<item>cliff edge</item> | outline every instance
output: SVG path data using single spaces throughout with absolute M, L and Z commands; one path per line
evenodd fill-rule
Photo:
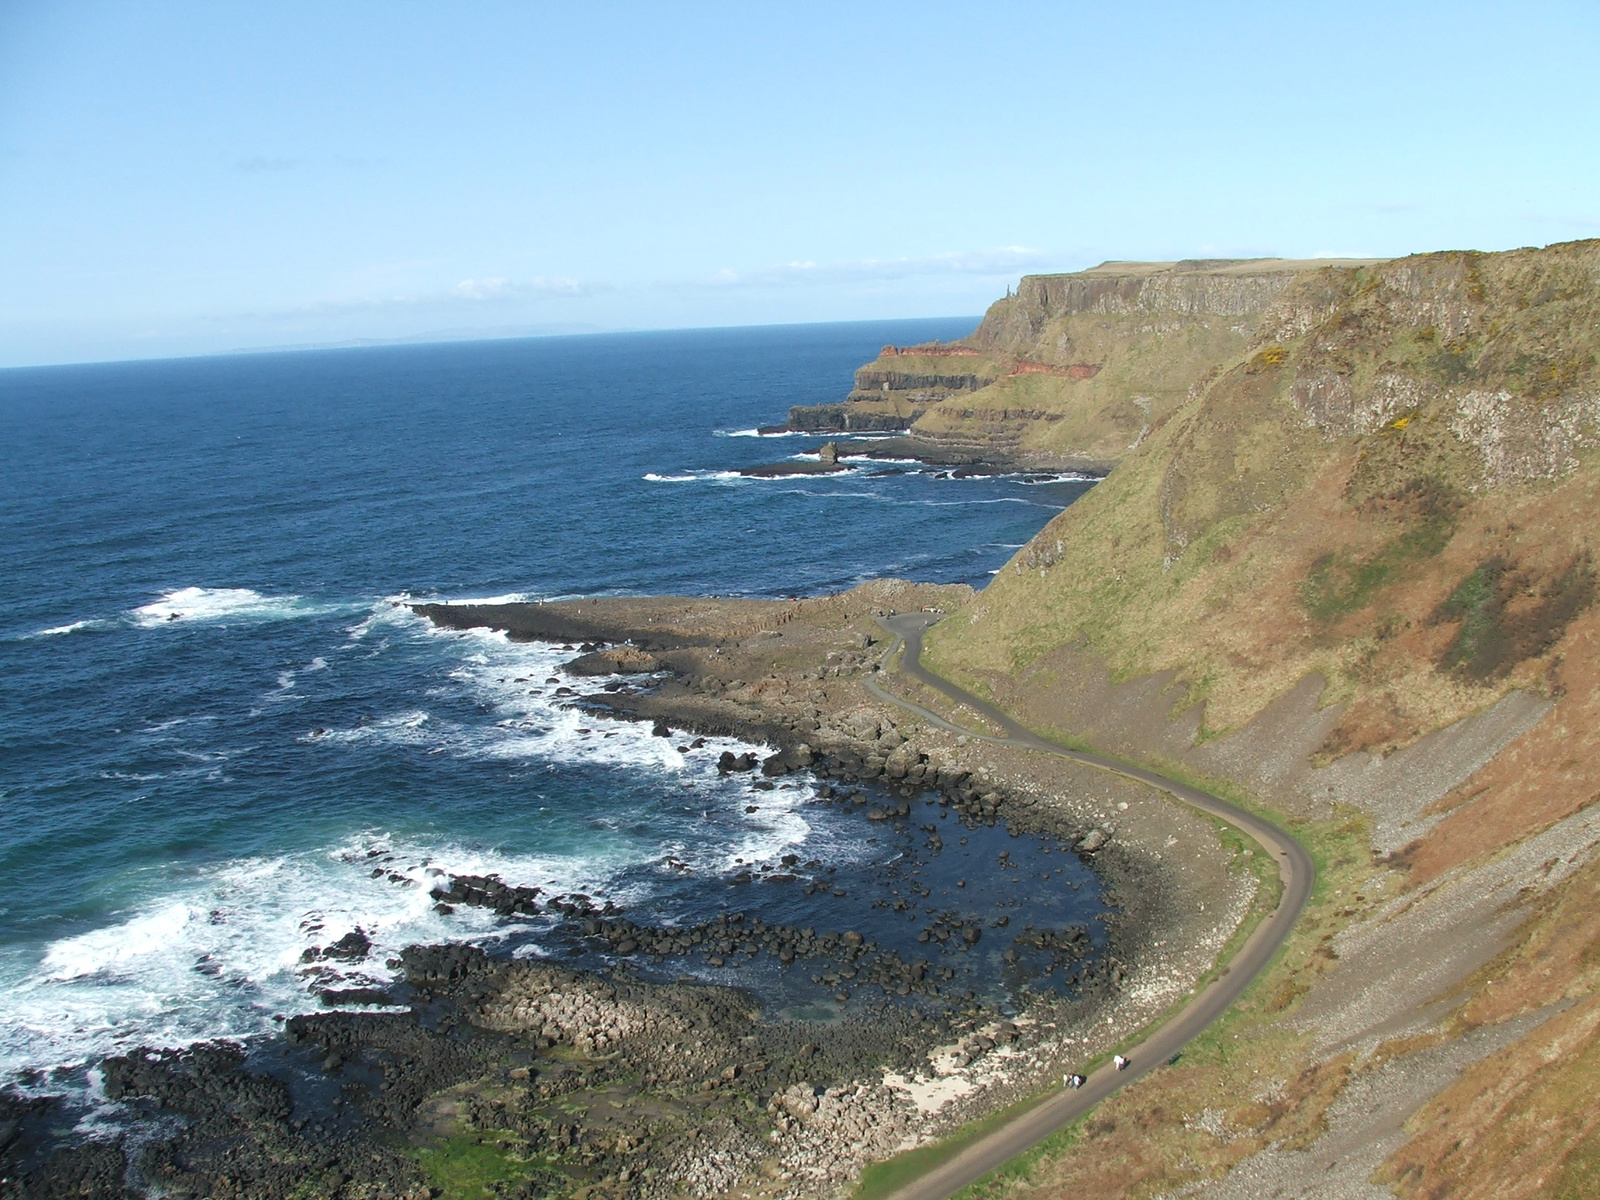
M 1264 325 L 1280 324 L 1287 293 L 1337 292 L 1341 280 L 1372 264 L 1364 261 L 1253 259 L 1155 263 L 1111 262 L 1074 274 L 1024 276 L 1016 293 L 993 303 L 976 332 L 958 342 L 884 348 L 877 360 L 856 370 L 853 390 L 843 403 L 791 409 L 790 428 L 812 431 L 906 431 L 937 459 L 966 456 L 1040 466 L 1097 465 L 1106 469 L 1123 459 L 1161 419 L 1241 358 Z

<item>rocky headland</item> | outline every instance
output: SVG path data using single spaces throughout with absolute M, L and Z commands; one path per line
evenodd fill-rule
M 878 359 L 856 370 L 853 389 L 841 403 L 791 408 L 789 430 L 831 434 L 899 434 L 892 439 L 840 444 L 850 452 L 915 458 L 934 465 L 1000 470 L 1072 471 L 1103 476 L 1136 447 L 1152 427 L 1205 386 L 1269 324 L 1284 318 L 1285 297 L 1326 290 L 1371 264 L 1350 260 L 1248 259 L 1157 263 L 1109 262 L 1079 273 L 1023 277 L 1015 293 L 993 304 L 973 334 L 957 342 L 884 347 Z
M 848 1189 L 863 1168 L 1048 1087 L 1102 1055 L 1184 993 L 1209 968 L 1260 890 L 1248 858 L 1206 821 L 1176 813 L 1148 789 L 1067 763 L 1037 764 L 1018 751 L 928 725 L 869 696 L 860 680 L 879 676 L 883 612 L 968 603 L 970 589 L 885 582 L 811 601 L 604 599 L 537 605 L 419 607 L 443 627 L 504 629 L 508 636 L 570 646 L 568 702 L 600 717 L 646 721 L 691 754 L 696 740 L 730 732 L 767 748 L 758 756 L 724 754 L 720 769 L 781 785 L 793 775 L 816 781 L 817 803 L 843 808 L 866 829 L 900 827 L 919 838 L 928 862 L 947 840 L 994 839 L 998 875 L 1028 864 L 1027 845 L 1089 861 L 1106 891 L 1098 926 L 1020 927 L 1007 910 L 920 917 L 916 952 L 881 945 L 881 922 L 915 917 L 932 875 L 877 900 L 840 901 L 838 928 L 801 928 L 725 910 L 664 927 L 590 896 L 550 896 L 514 880 L 446 875 L 434 885 L 438 905 L 491 907 L 510 922 L 539 917 L 610 965 L 592 970 L 465 945 L 412 948 L 394 966 L 400 980 L 380 994 L 327 991 L 329 1011 L 290 1019 L 280 1040 L 139 1051 L 101 1064 L 106 1098 L 122 1102 L 117 1136 L 63 1143 L 65 1110 L 49 1101 L 5 1100 L 4 1175 L 19 1194 L 289 1195 L 311 1182 L 316 1194 L 351 1196 L 477 1195 L 475 1178 L 496 1183 L 496 1194 L 617 1196 L 824 1195 Z M 748 988 L 709 983 L 695 975 L 763 964 L 815 980 L 836 1008 L 827 1020 L 786 1018 Z M 1005 947 L 1001 967 L 1034 970 L 1002 1001 L 974 989 L 958 967 Z M 752 871 L 748 886 L 831 887 L 825 864 L 790 857 Z M 368 947 L 355 935 L 311 953 L 313 960 L 361 960 Z

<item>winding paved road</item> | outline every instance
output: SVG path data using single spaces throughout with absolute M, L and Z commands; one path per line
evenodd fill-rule
M 893 1194 L 890 1200 L 944 1200 L 1073 1121 L 1126 1084 L 1164 1064 L 1226 1011 L 1264 968 L 1287 937 L 1313 886 L 1315 868 L 1309 853 L 1293 837 L 1264 820 L 1203 791 L 1142 768 L 1058 745 L 1033 733 L 999 710 L 923 667 L 920 662 L 923 633 L 939 616 L 919 613 L 894 616 L 881 622 L 896 639 L 884 656 L 884 664 L 903 645 L 900 671 L 981 714 L 1007 735 L 999 738 L 960 728 L 929 710 L 892 694 L 869 676 L 865 686 L 878 698 L 913 711 L 938 726 L 987 741 L 1056 755 L 1145 783 L 1194 808 L 1225 820 L 1255 840 L 1277 863 L 1283 885 L 1278 906 L 1256 928 L 1218 976 L 1145 1040 L 1127 1051 L 1130 1064 L 1120 1073 L 1109 1063 L 1094 1073 L 1079 1090 L 1063 1090 L 1023 1113 Z

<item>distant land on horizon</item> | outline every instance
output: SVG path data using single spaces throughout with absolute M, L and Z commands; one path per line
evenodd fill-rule
M 500 340 L 523 338 L 565 336 L 609 332 L 625 332 L 587 323 L 562 323 L 556 324 L 437 330 L 402 336 L 355 338 L 324 342 L 288 343 L 263 346 L 240 346 L 221 352 L 229 355 L 291 352 L 415 344 Z
M 969 319 L 977 326 L 982 315 L 970 314 L 828 320 L 811 322 L 777 322 L 724 326 L 607 327 L 583 323 L 491 329 L 463 329 L 436 331 L 389 338 L 360 338 L 323 342 L 277 344 L 257 347 L 236 347 L 219 353 L 223 355 L 242 355 L 422 344 L 431 344 L 607 334 L 687 332 L 695 330 L 781 328 L 812 325 L 891 325 L 901 323 Z

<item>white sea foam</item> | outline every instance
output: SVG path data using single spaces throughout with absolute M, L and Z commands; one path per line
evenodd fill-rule
M 488 597 L 451 597 L 441 603 L 461 605 L 496 605 L 518 603 L 527 603 L 549 598 L 533 592 L 512 592 Z
M 155 601 L 133 610 L 130 616 L 139 627 L 154 628 L 173 623 L 247 623 L 292 619 L 338 611 L 339 607 L 308 601 L 298 595 L 268 596 L 248 588 L 221 588 L 185 587 L 165 594 Z
M 328 851 L 227 862 L 202 872 L 100 928 L 56 940 L 30 967 L 12 957 L 0 970 L 6 1001 L 0 1013 L 0 1078 L 27 1068 L 68 1066 L 141 1045 L 176 1046 L 216 1037 L 244 1037 L 272 1031 L 275 1017 L 317 1008 L 311 985 L 331 987 L 381 984 L 396 977 L 387 962 L 408 944 L 492 935 L 495 917 L 480 909 L 462 908 L 447 919 L 435 912 L 430 892 L 438 873 L 501 873 L 506 879 L 551 881 L 560 886 L 593 879 L 592 864 L 499 856 L 455 847 L 405 846 L 376 833 Z M 361 963 L 301 963 L 304 950 L 329 944 L 358 927 L 373 940 L 373 950 Z M 371 869 L 381 862 L 386 874 L 373 879 Z M 386 852 L 374 858 L 366 852 L 375 844 Z
M 575 654 L 548 643 L 512 642 L 502 631 L 443 629 L 403 607 L 379 607 L 362 628 L 381 623 L 395 632 L 448 645 L 456 661 L 448 674 L 453 690 L 489 710 L 489 723 L 462 723 L 420 707 L 406 707 L 359 725 L 304 734 L 302 741 L 350 744 L 370 741 L 418 748 L 427 753 L 512 762 L 588 765 L 656 777 L 666 786 L 693 793 L 711 812 L 737 814 L 742 831 L 725 858 L 696 864 L 696 869 L 721 870 L 735 857 L 770 857 L 808 836 L 809 828 L 797 811 L 810 792 L 799 788 L 781 793 L 752 791 L 749 778 L 719 775 L 714 765 L 721 752 L 766 754 L 769 748 L 730 737 L 705 738 L 702 747 L 686 755 L 676 749 L 691 737 L 657 738 L 648 723 L 620 720 L 570 706 L 579 693 L 597 693 L 621 677 L 569 678 L 562 668 Z M 556 697 L 556 686 L 572 687 L 574 696 Z M 754 803 L 756 814 L 742 812 Z
M 24 635 L 30 637 L 46 637 L 73 633 L 81 630 L 99 627 L 103 623 L 91 620 L 83 620 L 60 626 L 37 631 L 30 635 Z
M 776 438 L 802 436 L 826 436 L 819 433 L 795 430 L 782 430 L 771 432 L 764 432 L 756 428 L 729 431 L 721 429 L 714 431 L 715 436 L 727 437 Z
M 366 617 L 348 630 L 351 640 L 359 641 L 375 630 L 386 628 L 396 629 L 408 625 L 413 625 L 419 620 L 409 607 L 414 601 L 408 594 L 403 593 L 386 597 L 371 609 Z
M 553 675 L 584 692 L 613 681 L 567 677 L 561 667 L 573 653 L 538 643 L 515 643 L 494 631 L 443 631 L 392 599 L 380 603 L 356 629 L 383 631 L 383 640 L 423 639 L 447 654 L 451 667 L 433 698 L 469 698 L 490 710 L 487 722 L 459 722 L 430 712 L 434 699 L 419 697 L 367 724 L 305 735 L 306 742 L 409 744 L 431 752 L 532 764 L 576 763 L 652 779 L 705 814 L 657 843 L 625 830 L 587 841 L 582 851 L 520 854 L 454 844 L 407 842 L 375 830 L 325 849 L 175 871 L 99 927 L 65 936 L 30 954 L 17 947 L 0 955 L 0 1080 L 26 1069 L 69 1066 L 142 1045 L 176 1046 L 217 1037 L 247 1037 L 273 1031 L 282 1016 L 318 1008 L 313 988 L 385 984 L 397 973 L 386 964 L 407 944 L 496 938 L 506 925 L 492 913 L 464 905 L 447 917 L 435 911 L 430 891 L 439 874 L 497 874 L 510 883 L 541 886 L 550 894 L 579 891 L 633 906 L 655 895 L 651 866 L 667 871 L 669 854 L 706 876 L 769 860 L 806 841 L 808 853 L 849 862 L 862 848 L 814 835 L 801 808 L 812 794 L 806 785 L 758 792 L 753 775 L 720 775 L 715 766 L 720 751 L 763 753 L 765 748 L 730 738 L 713 738 L 687 755 L 675 749 L 689 737 L 655 738 L 650 726 L 568 708 L 545 681 Z M 357 927 L 374 941 L 370 956 L 359 964 L 301 962 L 307 948 L 330 944 Z M 181 723 L 181 717 L 150 728 L 154 734 Z
M 804 840 L 811 830 L 798 810 L 811 793 L 809 788 L 767 792 L 752 791 L 746 777 L 719 775 L 714 765 L 722 751 L 763 755 L 771 748 L 729 737 L 708 737 L 701 748 L 685 756 L 675 748 L 690 737 L 656 738 L 649 723 L 620 720 L 570 707 L 544 681 L 554 676 L 576 691 L 599 691 L 619 677 L 579 679 L 567 677 L 561 667 L 574 656 L 550 644 L 512 642 L 500 631 L 476 630 L 449 634 L 461 648 L 461 660 L 451 674 L 477 701 L 489 705 L 496 720 L 491 727 L 447 727 L 419 712 L 408 714 L 398 727 L 369 726 L 377 735 L 431 743 L 442 750 L 467 756 L 548 763 L 584 763 L 652 774 L 693 794 L 711 810 L 738 815 L 742 832 L 717 860 L 696 864 L 697 869 L 726 870 L 741 856 L 747 862 L 767 859 Z M 752 804 L 758 808 L 754 815 L 741 811 Z
M 988 497 L 968 500 L 946 501 L 912 500 L 905 503 L 916 506 L 951 507 L 1007 503 L 1028 505 L 1062 510 L 1067 506 L 1050 504 L 1043 501 L 1020 497 Z
M 1103 480 L 1103 476 L 1071 471 L 1050 472 L 1022 471 L 991 474 L 977 473 L 957 474 L 952 470 L 943 470 L 933 476 L 938 481 L 965 483 L 970 482 L 1003 481 L 1028 486 L 1070 482 L 1099 482 Z
M 740 472 L 727 470 L 699 470 L 673 475 L 664 475 L 652 472 L 641 477 L 648 482 L 697 482 L 704 481 L 721 482 L 744 479 Z
M 513 884 L 542 886 L 550 895 L 580 891 L 632 904 L 647 898 L 645 883 L 623 886 L 618 873 L 678 850 L 680 859 L 693 853 L 680 846 L 641 847 L 585 856 L 513 855 L 457 846 L 412 846 L 375 832 L 328 851 L 222 863 L 100 928 L 56 940 L 31 966 L 12 958 L 0 967 L 0 1080 L 13 1080 L 25 1069 L 71 1067 L 144 1045 L 170 1047 L 216 1038 L 244 1038 L 273 1032 L 282 1017 L 319 1008 L 313 989 L 383 985 L 399 976 L 388 964 L 407 945 L 495 938 L 503 927 L 494 913 L 464 905 L 447 917 L 435 911 L 431 887 L 443 875 L 496 874 Z M 699 872 L 769 859 L 805 836 L 806 826 L 795 812 L 801 792 L 762 794 L 769 813 L 742 838 L 711 859 L 692 864 Z M 360 963 L 302 962 L 304 951 L 332 943 L 359 927 L 374 943 L 368 957 Z

